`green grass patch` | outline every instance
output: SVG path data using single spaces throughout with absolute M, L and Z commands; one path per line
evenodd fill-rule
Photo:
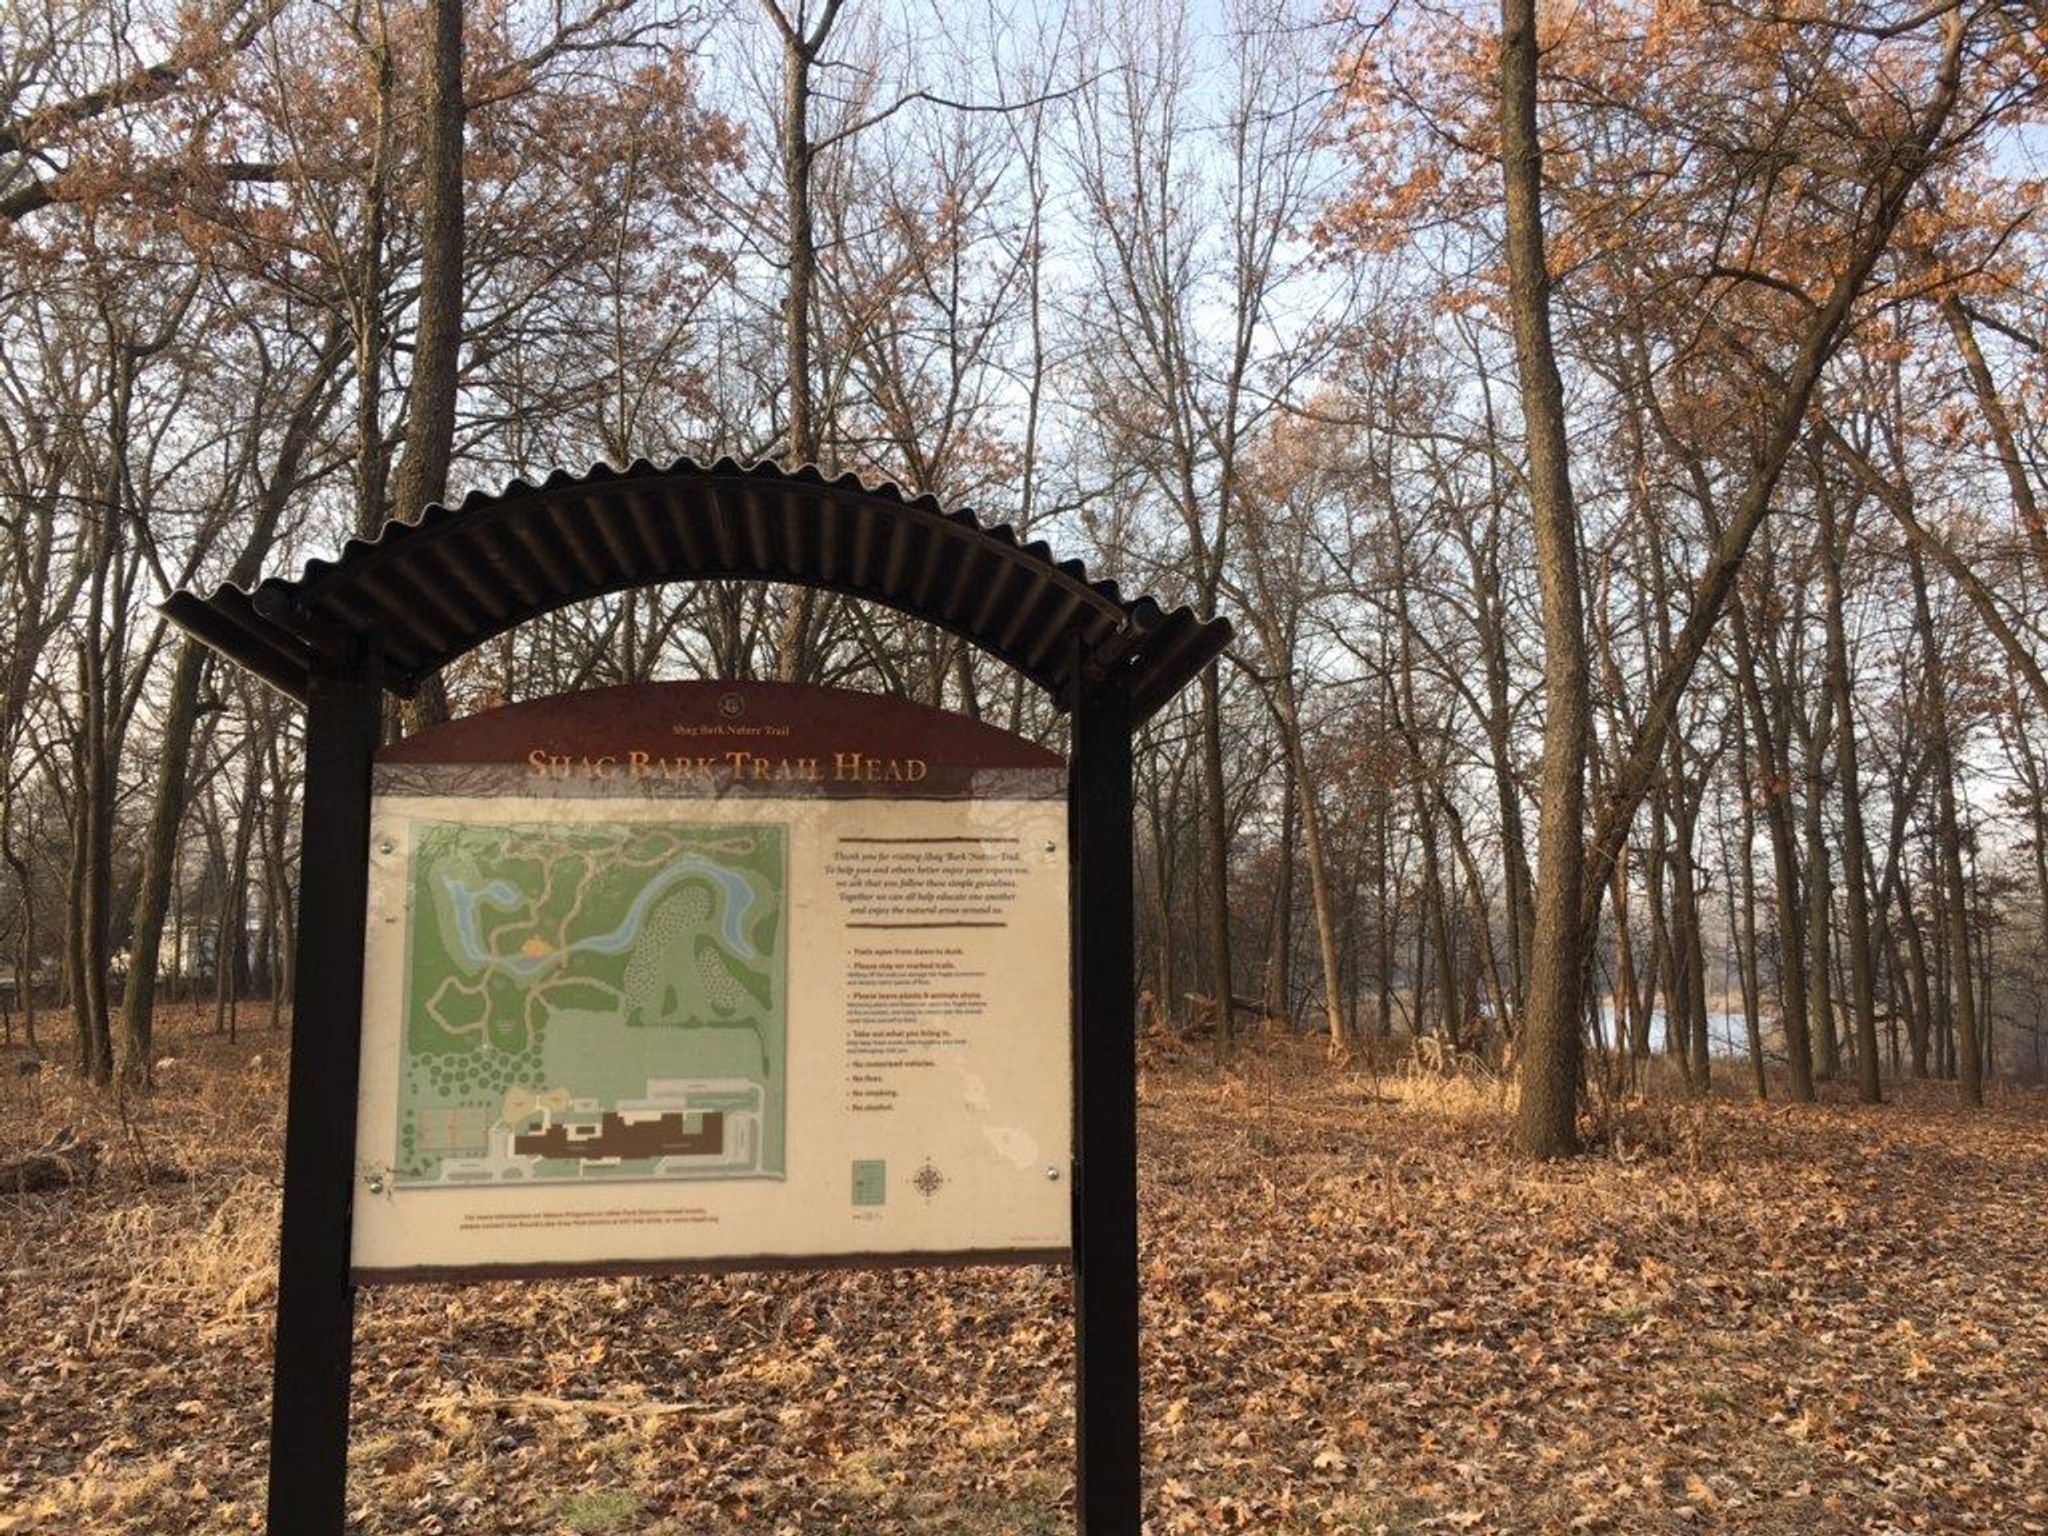
M 624 1530 L 645 1508 L 645 1500 L 628 1490 L 573 1493 L 561 1500 L 555 1511 L 564 1529 L 582 1536 Z

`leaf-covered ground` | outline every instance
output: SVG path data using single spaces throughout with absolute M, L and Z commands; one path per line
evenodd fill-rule
M 1522 1166 L 1506 1153 L 1496 1089 L 1334 1072 L 1305 1051 L 1222 1070 L 1185 1058 L 1148 1067 L 1142 1115 L 1149 1530 L 1176 1532 L 2048 1532 L 2048 1102 L 2018 1095 L 1965 1115 L 1932 1088 L 1883 1110 L 1644 1105 L 1622 1117 L 1602 1153 L 1561 1168 Z M 395 1289 L 367 1293 L 359 1310 L 351 1504 L 363 1533 L 1038 1533 L 1071 1529 L 1071 1320 L 1063 1272 L 978 1270 Z M 131 1128 L 58 1079 L 0 1084 L 0 1157 L 64 1124 L 108 1142 L 104 1174 L 87 1190 L 0 1201 L 0 1532 L 229 1533 L 260 1524 L 282 1064 L 279 1037 L 256 1031 L 239 1046 L 187 1036 Z

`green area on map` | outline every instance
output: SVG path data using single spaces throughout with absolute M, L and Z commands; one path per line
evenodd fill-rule
M 400 1055 L 396 1182 L 410 1186 L 779 1176 L 784 1172 L 787 924 L 785 829 L 780 824 L 626 823 L 489 824 L 437 822 L 416 826 L 410 855 L 405 1029 Z

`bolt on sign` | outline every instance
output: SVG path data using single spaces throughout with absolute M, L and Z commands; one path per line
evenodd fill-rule
M 359 1280 L 941 1259 L 1065 1261 L 1070 1248 L 1071 1046 L 1067 967 L 1068 865 L 1064 761 L 1044 748 L 970 719 L 906 702 L 804 685 L 673 682 L 603 689 L 501 708 L 424 732 L 378 752 L 374 776 L 351 1269 Z
M 267 1508 L 269 1536 L 340 1536 L 344 1529 L 354 1287 L 377 1282 L 839 1264 L 1071 1262 L 1076 1323 L 1076 1523 L 1085 1536 L 1137 1536 L 1140 1520 L 1131 736 L 1225 647 L 1229 625 L 1122 593 L 1013 531 L 858 478 L 723 459 L 561 474 L 402 520 L 289 578 L 168 598 L 169 619 L 306 708 L 305 777 Z M 385 705 L 488 640 L 564 605 L 659 582 L 778 581 L 882 604 L 966 639 L 1044 691 L 1070 720 L 1067 758 L 968 718 L 887 698 L 797 685 L 708 682 L 631 685 L 500 707 L 384 745 Z

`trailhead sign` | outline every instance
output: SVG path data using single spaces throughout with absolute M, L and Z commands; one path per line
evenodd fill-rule
M 935 1262 L 1070 1262 L 1075 1300 L 1075 1519 L 1084 1536 L 1137 1536 L 1141 1526 L 1132 785 L 1133 733 L 1224 650 L 1229 624 L 1124 592 L 1013 529 L 847 473 L 723 459 L 592 467 L 422 510 L 287 578 L 172 594 L 163 612 L 189 634 L 306 707 L 305 776 L 267 1508 L 269 1536 L 344 1536 L 355 1286 L 380 1281 Z M 957 714 L 883 697 L 801 685 L 707 682 L 632 685 L 498 707 L 384 745 L 385 702 L 528 619 L 611 592 L 706 579 L 777 582 L 875 603 L 959 636 L 1045 693 L 1068 718 L 1068 757 Z
M 1073 1069 L 1068 972 L 1069 872 L 1065 765 L 1055 753 L 970 719 L 897 700 L 800 685 L 684 682 L 604 689 L 500 708 L 424 732 L 378 752 L 373 774 L 351 1267 L 359 1280 L 918 1260 L 1057 1261 L 1070 1254 Z

